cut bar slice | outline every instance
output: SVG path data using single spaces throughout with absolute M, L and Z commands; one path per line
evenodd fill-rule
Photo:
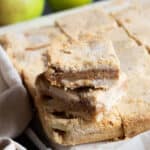
M 116 28 L 118 29 L 113 29 L 110 33 L 110 39 L 112 39 L 113 45 L 115 49 L 117 55 L 120 61 L 120 65 L 121 69 L 127 76 L 127 79 L 130 74 L 145 74 L 149 75 L 150 73 L 149 65 L 150 63 L 150 58 L 148 53 L 146 49 L 142 46 L 138 46 L 135 41 L 128 36 L 127 35 L 125 31 L 121 28 Z
M 61 113 L 56 113 L 52 114 L 47 111 L 47 105 L 44 101 L 44 99 L 37 99 L 38 109 L 40 114 L 44 129 L 48 136 L 53 142 L 58 143 L 64 145 L 70 145 L 90 142 L 97 141 L 101 141 L 101 137 L 106 140 L 111 139 L 110 132 L 112 132 L 113 137 L 121 137 L 118 135 L 122 132 L 125 137 L 131 137 L 140 133 L 146 131 L 150 129 L 150 98 L 149 100 L 150 94 L 150 84 L 149 86 L 150 78 L 145 75 L 134 74 L 129 76 L 127 96 L 122 99 L 116 106 L 118 111 L 113 110 L 105 114 L 103 119 L 99 122 L 93 122 L 87 121 L 77 118 L 66 116 Z M 113 130 L 110 130 L 111 125 L 113 125 Z M 113 120 L 108 120 L 111 118 Z M 119 124 L 119 119 L 121 121 Z
M 74 40 L 79 40 L 84 36 L 98 35 L 102 32 L 105 32 L 112 29 L 113 28 L 117 26 L 117 25 L 114 19 L 106 13 L 103 10 L 99 5 L 96 9 L 92 9 L 84 11 L 83 10 L 77 13 L 70 14 L 59 18 L 59 19 L 56 20 L 56 23 L 65 34 L 69 37 Z
M 0 37 L 0 42 L 8 52 L 9 49 L 13 49 L 20 52 L 20 50 L 37 50 L 41 49 L 46 48 L 54 44 L 59 43 L 59 44 L 65 42 L 63 41 L 67 41 L 68 39 L 59 29 L 59 28 L 52 26 L 43 27 L 35 29 L 31 29 L 24 32 L 9 32 Z
M 73 89 L 81 87 L 87 87 L 102 88 L 106 89 L 117 80 L 118 80 L 120 72 L 120 63 L 116 55 L 112 45 L 111 41 L 103 38 L 96 38 L 94 39 L 89 39 L 85 42 L 86 41 L 78 42 L 67 43 L 62 46 L 58 47 L 60 46 L 51 47 L 48 53 L 49 67 L 48 71 L 45 72 L 45 77 L 50 83 L 53 86 L 68 88 Z
M 116 140 L 120 138 L 123 138 L 123 131 L 121 119 L 118 112 L 114 107 L 109 113 L 105 114 L 104 118 L 100 122 L 96 122 L 86 121 L 79 118 L 67 117 L 65 115 L 61 114 L 52 114 L 47 111 L 45 107 L 47 107 L 45 103 L 43 103 L 43 99 L 39 99 L 37 96 L 36 100 L 36 104 L 37 104 L 40 117 L 44 130 L 47 134 L 48 137 L 51 141 L 52 142 L 63 145 L 74 145 L 78 144 L 95 142 L 99 141 L 110 140 Z
M 59 28 L 52 26 L 45 26 L 47 27 L 42 27 L 37 29 L 27 30 L 24 34 L 26 38 L 28 41 L 28 47 L 25 49 L 30 50 L 36 50 L 38 49 L 47 47 L 53 44 L 58 44 L 58 42 L 61 43 L 68 40 L 66 36 L 62 33 L 61 32 L 59 29 Z
M 39 71 L 41 70 L 41 64 L 44 63 L 44 64 L 42 67 L 47 68 L 44 66 L 47 66 L 46 56 L 45 54 L 46 52 L 49 48 L 49 46 L 61 44 L 67 41 L 68 39 L 59 29 L 59 28 L 52 26 L 44 26 L 44 27 L 33 29 L 29 29 L 23 32 L 9 32 L 0 37 L 0 42 L 6 51 L 9 56 L 12 60 L 19 73 L 22 73 L 23 68 L 29 68 L 27 69 L 25 70 L 29 73 L 30 73 L 34 72 L 36 69 L 36 72 L 40 73 L 45 70 Z M 37 67 L 34 66 L 35 61 L 36 59 L 36 63 Z M 31 66 L 32 69 L 30 69 Z M 31 70 L 33 71 L 28 71 Z
M 134 74 L 136 75 L 130 75 L 128 78 L 127 86 L 128 86 L 127 92 L 127 96 L 122 99 L 117 106 L 119 112 L 123 122 L 125 134 L 126 137 L 130 137 L 135 136 L 135 135 L 150 129 L 150 83 L 150 76 L 140 75 Z M 139 85 L 141 86 L 136 86 Z
M 126 96 L 120 101 L 119 102 L 117 106 L 119 112 L 122 119 L 125 137 L 129 137 L 133 136 L 150 129 L 150 76 L 149 78 L 150 70 L 150 58 L 147 51 L 146 50 L 143 46 L 137 46 L 129 37 L 125 36 L 119 37 L 125 33 L 119 29 L 119 31 L 115 30 L 112 32 L 111 39 L 113 39 L 113 43 L 116 50 L 117 55 L 120 61 L 121 69 L 126 73 L 127 77 L 127 87 Z
M 43 75 L 39 76 L 36 83 L 37 83 L 39 97 L 43 98 L 46 105 L 47 105 L 46 109 L 51 113 L 59 113 L 63 112 L 66 116 L 72 116 L 82 118 L 86 120 L 95 120 L 99 121 L 102 119 L 105 112 L 110 110 L 117 102 L 119 100 L 125 95 L 126 85 L 126 78 L 125 74 L 121 73 L 119 80 L 111 88 L 107 90 L 95 89 L 84 88 L 75 90 L 69 90 L 65 91 L 64 89 L 51 86 L 43 76 Z

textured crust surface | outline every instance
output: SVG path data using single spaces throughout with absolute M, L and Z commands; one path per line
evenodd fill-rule
M 144 5 L 143 8 L 129 8 L 121 11 L 115 14 L 114 15 L 114 16 L 120 25 L 124 27 L 124 28 L 128 33 L 139 45 L 144 45 L 150 52 L 150 29 L 150 12 L 149 8 Z
M 86 120 L 91 120 L 93 121 L 98 120 L 100 121 L 103 116 L 104 111 L 109 111 L 114 104 L 121 99 L 121 97 L 125 95 L 126 87 L 126 75 L 122 73 L 121 74 L 119 80 L 111 87 L 107 90 L 98 89 L 94 90 L 89 88 L 86 88 L 74 90 L 64 90 L 63 88 L 59 88 L 49 85 L 49 84 L 42 75 L 39 76 L 36 82 L 37 87 L 38 95 L 41 96 L 41 100 L 43 98 L 44 103 L 47 105 L 46 108 L 50 113 L 55 112 L 63 113 L 67 115 L 68 116 L 73 116 L 80 117 Z
M 69 15 L 67 15 L 58 19 L 56 22 L 56 23 L 64 33 L 72 39 L 74 40 L 78 40 L 92 35 L 92 36 L 96 34 L 97 35 L 101 33 L 102 32 L 106 32 L 106 31 L 111 29 L 117 26 L 116 22 L 107 14 L 106 14 L 100 7 L 96 9 L 92 9 L 85 11 L 81 11 L 81 12 Z M 72 20 L 73 18 L 73 22 L 72 24 Z

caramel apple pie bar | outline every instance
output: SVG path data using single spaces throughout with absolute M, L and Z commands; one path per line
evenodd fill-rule
M 47 107 L 43 100 L 45 100 L 37 97 L 36 98 L 36 102 L 38 109 L 41 121 L 48 138 L 52 141 L 51 142 L 59 144 L 65 146 L 80 144 L 86 143 L 99 142 L 97 141 L 113 140 L 122 139 L 124 135 L 123 130 L 122 122 L 120 116 L 120 115 L 115 107 L 111 109 L 111 111 L 105 114 L 103 118 L 100 122 L 96 122 L 86 121 L 80 118 L 68 117 L 67 117 L 61 113 L 49 113 L 45 107 Z
M 107 89 L 119 79 L 120 71 L 120 63 L 117 57 L 115 52 L 111 41 L 100 37 L 98 37 L 94 39 L 89 39 L 85 42 L 86 41 L 78 42 L 74 42 L 66 43 L 60 46 L 50 47 L 49 51 L 48 52 L 48 56 L 49 69 L 44 74 L 45 78 L 48 80 L 50 85 L 58 87 L 62 87 L 67 89 L 73 89 L 83 87 L 89 87 Z
M 115 105 L 119 99 L 120 100 L 125 94 L 126 88 L 126 77 L 124 73 L 122 73 L 119 79 L 116 84 L 111 87 L 111 88 L 107 90 L 97 89 L 85 88 L 81 88 L 73 90 L 65 90 L 62 88 L 55 87 L 50 85 L 48 81 L 44 78 L 43 74 L 40 75 L 37 80 L 37 86 L 38 90 L 37 92 L 39 96 L 39 97 L 43 98 L 47 107 L 46 108 L 49 113 L 62 113 L 66 115 L 67 116 L 72 116 L 82 118 L 86 120 L 95 120 L 99 121 L 103 118 L 103 114 L 111 109 L 113 105 Z

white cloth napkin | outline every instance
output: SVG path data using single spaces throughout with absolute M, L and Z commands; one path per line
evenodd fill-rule
M 31 119 L 31 110 L 29 102 L 29 99 L 26 91 L 16 70 L 14 68 L 5 52 L 3 50 L 1 46 L 0 47 L 0 137 L 8 137 L 12 138 L 17 136 L 22 133 L 25 128 L 26 128 L 28 124 Z M 0 142 L 1 144 L 1 140 L 0 138 Z M 10 141 L 10 143 L 14 143 L 12 142 Z
M 25 148 L 15 142 L 8 138 L 0 138 L 0 149 L 3 150 L 27 150 Z

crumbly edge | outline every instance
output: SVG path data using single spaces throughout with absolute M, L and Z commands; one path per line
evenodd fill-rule
M 86 99 L 81 101 L 80 99 L 80 95 L 73 96 L 71 99 L 71 102 L 67 100 L 66 101 L 64 97 L 65 104 L 64 102 L 59 99 L 58 101 L 56 97 L 55 96 L 54 100 L 47 90 L 49 87 L 49 83 L 43 76 L 43 74 L 42 74 L 37 78 L 36 83 L 36 87 L 38 92 L 37 92 L 39 97 L 44 100 L 45 105 L 47 105 L 47 107 L 46 108 L 49 113 L 60 113 L 60 112 L 66 115 L 67 116 L 72 116 L 77 117 L 77 116 L 82 118 L 86 120 L 90 120 L 93 121 L 97 118 L 95 118 L 97 111 L 96 112 L 96 107 L 94 106 L 94 102 L 88 102 L 90 101 Z M 71 108 L 76 109 L 76 110 L 80 109 L 80 112 L 76 112 L 71 110 Z M 104 110 L 104 108 L 101 108 L 101 112 L 105 111 Z M 49 105 L 53 106 L 57 106 L 53 108 L 51 106 L 49 109 Z M 64 112 L 64 108 L 68 111 L 66 112 L 65 110 Z M 91 117 L 86 117 L 88 116 L 84 114 L 89 114 L 87 115 Z M 84 89 L 85 92 L 88 89 Z M 83 105 L 85 106 L 83 109 Z M 60 108 L 63 107 L 62 109 Z M 62 88 L 61 90 L 63 90 Z M 68 106 L 70 107 L 67 107 Z
M 97 106 L 96 97 L 92 94 L 93 90 L 93 89 L 84 88 L 80 88 L 73 91 L 71 90 L 64 90 L 63 88 L 59 88 L 49 85 L 49 83 L 44 77 L 42 73 L 37 79 L 36 82 L 37 92 L 39 96 L 44 102 L 46 106 L 47 104 L 46 108 L 49 113 L 53 113 L 54 112 L 59 113 L 61 112 L 67 116 L 81 117 L 82 118 L 86 120 L 88 120 L 95 121 L 99 115 L 99 118 L 102 118 L 104 113 L 107 111 L 108 111 L 108 107 L 103 103 L 102 102 L 98 104 L 100 106 Z M 126 87 L 125 85 L 126 79 L 125 79 L 119 84 L 119 88 L 121 88 L 121 93 Z M 102 89 L 98 89 L 97 92 L 97 93 L 106 92 L 106 91 Z M 121 74 L 121 76 L 124 76 L 124 74 Z M 79 111 L 77 113 L 77 110 L 81 110 Z M 59 91 L 59 94 L 56 93 L 58 93 Z M 65 95 L 63 96 L 60 95 Z

